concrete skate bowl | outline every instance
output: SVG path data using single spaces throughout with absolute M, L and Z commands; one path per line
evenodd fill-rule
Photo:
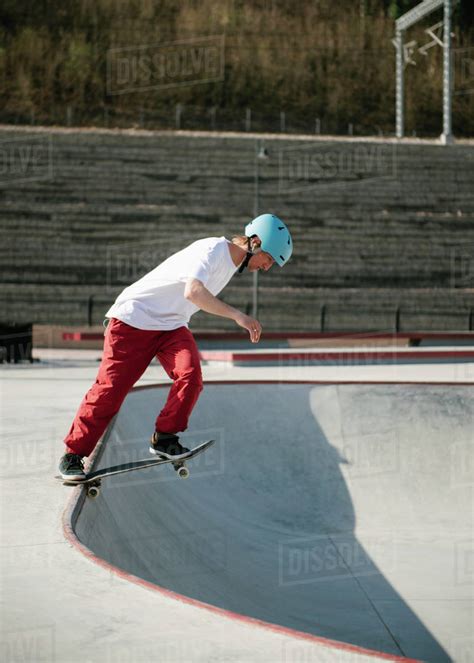
M 474 403 L 473 387 L 441 385 L 274 383 L 208 383 L 193 414 L 190 431 L 181 438 L 193 445 L 209 437 L 218 440 L 212 449 L 190 463 L 191 478 L 180 481 L 169 465 L 106 479 L 96 500 L 80 497 L 69 521 L 84 551 L 129 577 L 226 611 L 349 646 L 382 652 L 388 657 L 406 657 L 428 661 L 467 661 L 465 648 L 471 648 L 472 575 L 467 560 L 472 551 L 472 464 L 468 463 L 473 443 Z M 155 387 L 131 391 L 102 445 L 98 468 L 147 456 L 147 442 L 156 414 L 167 396 L 167 388 Z

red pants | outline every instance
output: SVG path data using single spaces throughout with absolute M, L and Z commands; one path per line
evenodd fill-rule
M 85 456 L 90 454 L 113 417 L 118 411 L 128 392 L 144 372 L 152 360 L 156 356 L 173 382 L 165 405 L 156 420 L 156 430 L 169 433 L 176 433 L 187 428 L 189 417 L 203 387 L 199 353 L 193 336 L 187 327 L 183 327 L 170 331 L 153 331 L 137 329 L 116 319 L 112 319 L 107 326 L 102 359 L 95 383 L 84 397 L 67 436 L 64 441 L 68 448 L 75 453 Z

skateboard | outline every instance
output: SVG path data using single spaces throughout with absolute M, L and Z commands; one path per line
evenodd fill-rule
M 186 461 L 193 458 L 204 451 L 214 443 L 214 440 L 209 440 L 190 450 L 186 456 L 176 461 L 172 459 L 162 458 L 158 456 L 154 458 L 141 460 L 100 469 L 86 474 L 85 478 L 81 480 L 67 480 L 60 476 L 54 477 L 66 485 L 70 486 L 85 485 L 88 497 L 95 498 L 100 494 L 100 488 L 102 479 L 111 476 L 165 464 L 171 463 L 179 478 L 188 478 L 190 474 L 189 470 L 186 465 Z

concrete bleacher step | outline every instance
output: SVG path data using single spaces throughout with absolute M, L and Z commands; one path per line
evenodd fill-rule
M 290 224 L 295 240 L 295 256 L 284 270 L 275 269 L 261 277 L 261 316 L 269 328 L 318 328 L 320 307 L 327 306 L 326 324 L 334 328 L 391 326 L 398 305 L 405 311 L 402 325 L 421 324 L 426 328 L 468 328 L 474 273 L 474 158 L 474 147 L 402 144 L 269 139 L 264 141 L 271 158 L 259 167 L 259 208 L 277 212 Z M 38 322 L 49 316 L 82 325 L 89 298 L 94 297 L 96 319 L 118 292 L 169 255 L 200 236 L 238 234 L 252 215 L 255 193 L 255 140 L 244 137 L 158 135 L 146 136 L 51 131 L 52 178 L 38 177 L 30 181 L 10 181 L 0 194 L 0 219 L 3 240 L 0 244 L 1 305 L 5 317 Z M 248 308 L 251 296 L 249 275 L 234 279 L 225 297 Z M 3 131 L 2 139 L 13 140 L 21 134 Z M 198 324 L 209 325 L 202 315 Z M 21 132 L 22 141 L 30 134 Z

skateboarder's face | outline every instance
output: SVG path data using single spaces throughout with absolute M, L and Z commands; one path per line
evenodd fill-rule
M 248 271 L 254 272 L 259 270 L 268 271 L 275 262 L 271 255 L 263 251 L 253 255 L 248 264 Z

